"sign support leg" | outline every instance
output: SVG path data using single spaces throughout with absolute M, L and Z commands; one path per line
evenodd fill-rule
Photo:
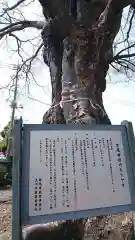
M 14 141 L 13 139 L 14 148 L 13 150 L 14 152 L 12 172 L 12 187 L 13 191 L 12 200 L 12 239 L 15 240 L 22 240 L 22 235 L 21 216 L 21 165 L 22 155 L 21 157 L 22 151 L 22 119 L 18 120 L 15 120 L 14 127 Z
M 127 121 L 123 121 L 122 124 L 123 125 L 125 125 L 127 129 L 127 136 L 129 136 L 128 140 L 130 152 L 131 158 L 133 165 L 134 167 L 135 165 L 135 160 L 134 162 L 135 156 L 135 149 L 134 151 L 135 147 L 134 149 L 135 142 L 134 133 L 132 123 Z M 135 234 L 135 211 L 133 212 L 132 213 L 133 228 L 134 236 Z M 133 168 L 134 176 L 135 179 L 135 168 Z

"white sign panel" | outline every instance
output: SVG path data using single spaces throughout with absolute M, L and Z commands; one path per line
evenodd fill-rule
M 56 130 L 51 130 L 47 131 L 41 130 L 43 131 L 31 131 L 30 136 L 30 151 L 29 194 L 29 216 L 33 216 L 66 212 L 83 210 L 130 204 L 131 204 L 131 199 L 127 173 L 123 146 L 121 132 L 119 131 L 93 131 L 91 130 L 87 131 L 79 130 L 75 131 L 71 130 L 64 130 L 60 131 Z

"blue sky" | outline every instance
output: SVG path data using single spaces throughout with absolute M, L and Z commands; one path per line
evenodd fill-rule
M 107 88 L 104 94 L 104 104 L 110 118 L 113 124 L 118 124 L 124 120 L 132 121 L 135 130 L 135 84 L 134 82 L 135 78 L 134 74 L 132 77 L 132 81 L 126 85 L 127 78 L 122 74 L 117 74 L 113 71 L 109 74 L 111 74 L 111 83 L 107 83 Z M 18 117 L 22 115 L 25 122 L 30 123 L 41 123 L 44 112 L 49 108 L 49 104 L 51 104 L 51 91 L 49 71 L 47 67 L 41 62 L 36 65 L 33 69 L 36 79 L 39 84 L 44 86 L 44 90 L 40 88 L 33 82 L 30 87 L 30 94 L 29 96 L 31 99 L 29 99 L 23 90 L 21 94 L 18 95 L 18 103 L 23 105 L 24 109 L 18 109 L 16 112 L 16 116 Z M 12 74 L 12 70 L 8 68 L 7 64 L 17 64 L 17 56 L 14 54 L 11 55 L 11 49 L 6 46 L 4 42 L 0 46 L 4 50 L 1 50 L 0 61 L 0 76 L 1 74 L 0 83 L 0 87 L 5 84 L 9 82 Z M 0 118 L 0 130 L 5 126 L 10 119 L 11 115 L 10 101 L 7 101 L 9 94 L 8 90 L 0 90 L 0 113 L 1 111 Z M 28 18 L 37 19 L 37 7 L 38 6 L 34 5 L 30 12 L 28 8 L 25 10 L 25 14 L 30 17 Z M 24 83 L 20 81 L 18 85 L 23 89 Z M 41 14 L 41 10 L 39 7 L 39 11 Z M 122 84 L 118 83 L 115 82 L 122 82 Z M 10 41 L 10 48 L 12 45 Z M 33 98 L 37 100 L 30 100 Z M 12 0 L 8 2 L 13 2 Z M 108 77 L 108 82 L 110 80 Z M 4 62 L 6 65 L 3 65 Z

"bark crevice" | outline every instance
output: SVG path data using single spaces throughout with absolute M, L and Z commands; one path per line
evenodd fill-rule
M 122 15 L 122 9 L 118 3 L 119 2 L 114 0 L 94 1 L 61 1 L 59 0 L 54 9 L 51 2 L 45 1 L 47 2 L 41 1 L 44 11 L 45 17 L 49 19 L 47 24 L 42 31 L 42 35 L 44 43 L 44 57 L 45 63 L 49 66 L 52 84 L 52 98 L 53 106 L 58 104 L 62 101 L 63 112 L 66 123 L 71 122 L 75 123 L 79 121 L 89 123 L 94 119 L 97 123 L 103 120 L 101 119 L 109 119 L 106 113 L 103 105 L 102 94 L 106 88 L 106 76 L 110 62 L 113 57 L 112 44 L 115 37 L 119 29 Z M 60 107 L 54 108 L 53 112 L 60 110 Z M 111 122 L 107 120 L 107 124 Z
M 91 0 L 87 1 L 77 0 L 65 0 L 49 1 L 39 0 L 43 8 L 43 12 L 47 20 L 47 24 L 42 31 L 42 36 L 44 44 L 44 62 L 49 66 L 52 86 L 52 106 L 45 114 L 43 118 L 43 123 L 48 124 L 58 123 L 92 124 L 96 123 L 101 124 L 111 124 L 110 120 L 104 108 L 102 95 L 106 88 L 106 75 L 109 68 L 109 63 L 112 61 L 113 57 L 112 45 L 115 37 L 120 27 L 123 8 L 125 7 L 125 2 L 122 7 L 118 0 Z M 85 220 L 79 220 L 77 221 L 69 221 L 72 227 L 72 234 L 68 239 L 81 240 L 83 239 Z M 81 229 L 76 236 L 73 229 Z M 68 230 L 68 220 L 65 225 Z M 67 239 L 67 234 L 65 234 L 64 239 Z

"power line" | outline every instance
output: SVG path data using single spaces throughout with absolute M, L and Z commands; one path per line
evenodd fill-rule
M 111 100 L 111 102 L 115 104 L 120 103 L 124 105 L 126 105 L 130 107 L 134 107 L 133 108 L 135 107 L 135 102 L 129 102 L 126 100 L 117 99 L 115 100 Z M 35 101 L 45 105 L 51 106 L 51 104 L 47 103 L 33 97 L 28 96 L 22 93 L 19 94 L 25 96 L 28 98 L 33 101 Z
M 103 98 L 105 99 L 106 98 L 107 99 L 113 103 L 116 104 L 120 103 L 121 104 L 122 104 L 126 106 L 133 107 L 134 109 L 135 105 L 135 102 L 129 102 L 129 101 L 116 98 L 112 100 L 110 98 L 106 97 Z M 49 106 L 50 106 L 52 105 L 48 103 L 41 100 L 37 99 L 33 97 L 27 96 L 29 95 L 23 94 L 22 92 L 17 94 L 24 96 L 33 101 L 35 101 L 42 104 Z M 3 87 L 3 89 L 7 90 L 11 90 L 7 87 Z M 12 89 L 11 91 L 13 91 Z
M 112 104 L 113 102 L 114 104 L 119 102 L 120 103 L 121 101 L 121 104 L 131 107 L 135 108 L 133 107 L 135 107 L 135 103 L 131 103 L 125 100 L 117 99 L 113 100 L 111 100 Z M 18 69 L 17 68 L 17 64 L 14 64 L 4 63 L 0 61 L 0 67 L 4 68 L 4 67 L 14 70 Z M 51 105 L 42 101 L 29 96 L 24 95 L 26 94 L 19 93 L 19 94 L 27 97 L 31 100 L 38 102 L 45 105 L 51 106 Z M 3 88 L 5 88 L 4 86 Z
M 18 64 L 9 63 L 5 63 L 1 61 L 0 60 L 0 64 L 10 66 L 16 66 L 17 68 Z
M 47 103 L 33 97 L 27 96 L 29 95 L 23 94 L 22 92 L 17 94 L 24 96 L 33 101 L 35 101 L 42 104 L 49 106 L 51 106 L 51 104 Z M 13 91 L 12 89 L 11 91 Z
M 12 70 L 16 70 L 17 68 L 17 64 L 11 64 L 0 62 L 0 68 L 7 68 Z
M 28 98 L 33 101 L 35 101 L 42 104 L 49 106 L 51 106 L 51 104 L 44 102 L 40 100 L 33 98 L 35 97 L 26 96 Z M 24 96 L 26 95 L 21 93 L 22 94 L 19 94 Z
M 26 119 L 27 119 L 26 121 L 25 119 L 24 124 L 29 121 L 27 118 L 22 112 L 23 111 L 19 111 L 21 110 L 17 108 L 17 110 L 21 115 L 22 116 Z
M 135 102 L 130 102 L 126 100 L 119 99 L 115 98 L 114 100 L 110 100 L 109 98 L 107 99 L 111 101 L 111 102 L 115 104 L 119 104 L 119 103 L 126 106 L 133 107 L 134 109 L 135 105 Z M 105 96 L 105 98 L 106 98 L 106 97 Z

